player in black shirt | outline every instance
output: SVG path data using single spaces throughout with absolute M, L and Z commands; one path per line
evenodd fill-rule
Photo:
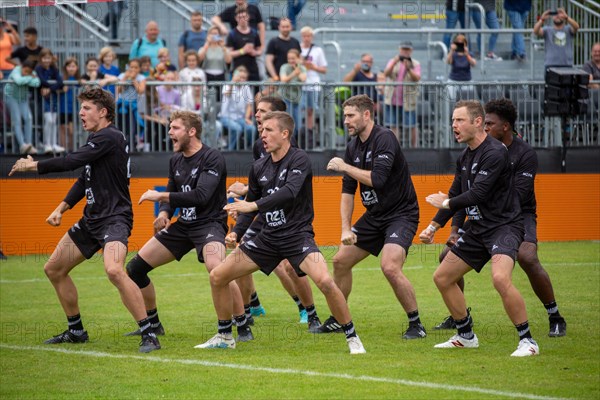
M 402 338 L 407 339 L 426 338 L 426 332 L 420 320 L 414 289 L 411 283 L 401 271 L 418 225 L 419 210 L 415 192 L 407 165 L 397 140 L 391 130 L 374 124 L 373 117 L 374 103 L 366 94 L 350 97 L 343 105 L 345 124 L 352 139 L 347 146 L 344 160 L 337 157 L 330 160 L 327 166 L 328 170 L 344 173 L 340 208 L 342 223 L 341 245 L 333 260 L 335 281 L 348 300 L 352 287 L 352 268 L 370 254 L 377 256 L 382 252 L 381 269 L 392 287 L 397 298 L 406 312 L 409 320 L 409 325 Z M 354 202 L 354 195 L 360 183 L 360 196 L 366 211 L 354 225 L 351 224 Z M 339 329 L 339 324 L 331 317 L 320 329 L 323 334 Z
M 188 111 L 176 111 L 170 117 L 170 126 L 169 135 L 172 141 L 175 154 L 170 160 L 168 185 L 164 193 L 149 189 L 140 198 L 139 203 L 146 201 L 160 202 L 160 212 L 154 223 L 156 233 L 127 265 L 127 272 L 141 290 L 143 295 L 148 317 L 156 334 L 161 336 L 165 332 L 158 316 L 155 289 L 148 276 L 149 271 L 175 260 L 179 260 L 192 249 L 196 249 L 198 260 L 204 263 L 209 272 L 223 261 L 225 254 L 224 238 L 227 231 L 227 215 L 223 208 L 226 203 L 225 193 L 226 185 L 226 168 L 224 156 L 217 150 L 209 147 L 201 142 L 202 124 L 201 118 L 195 113 Z M 238 331 L 238 343 L 254 339 L 245 316 L 240 291 L 236 284 L 232 282 L 230 289 L 235 301 L 234 315 Z M 171 220 L 176 208 L 180 208 L 180 217 L 171 225 Z M 140 332 L 136 331 L 127 335 L 136 335 Z M 231 335 L 231 324 L 228 329 Z
M 312 171 L 308 155 L 302 150 L 291 147 L 290 137 L 294 129 L 294 121 L 288 113 L 275 111 L 263 116 L 261 137 L 266 151 L 271 155 L 254 162 L 249 177 L 249 188 L 246 200 L 238 200 L 225 206 L 226 210 L 241 213 L 254 213 L 259 212 L 263 215 L 265 223 L 261 231 L 249 240 L 245 241 L 232 252 L 221 265 L 214 269 L 210 275 L 214 303 L 216 308 L 220 326 L 227 324 L 231 314 L 231 298 L 227 286 L 232 280 L 259 270 L 267 274 L 273 271 L 282 260 L 287 259 L 299 275 L 307 274 L 323 293 L 333 313 L 343 326 L 351 354 L 365 353 L 364 347 L 356 334 L 349 310 L 343 295 L 329 274 L 326 262 L 315 243 L 312 222 L 314 217 L 312 185 Z M 226 335 L 220 333 L 199 347 L 223 347 L 227 339 Z
M 456 104 L 452 119 L 452 127 L 457 141 L 468 145 L 458 158 L 454 180 L 447 195 L 441 192 L 427 196 L 426 201 L 433 206 L 440 209 L 434 218 L 436 225 L 443 226 L 459 209 L 464 209 L 469 222 L 465 232 L 456 242 L 434 273 L 434 280 L 456 324 L 458 332 L 446 342 L 438 344 L 435 348 L 478 348 L 478 340 L 472 329 L 472 319 L 466 308 L 465 298 L 457 283 L 464 275 L 472 270 L 480 271 L 491 258 L 493 283 L 501 298 L 506 312 L 516 328 L 520 339 L 518 347 L 511 355 L 521 357 L 539 354 L 539 347 L 531 337 L 524 300 L 512 282 L 512 274 L 517 251 L 523 239 L 523 226 L 519 198 L 512 187 L 512 173 L 507 149 L 505 145 L 485 133 L 483 128 L 484 120 L 484 109 L 478 101 L 461 101 Z M 428 232 L 435 231 L 436 226 L 426 228 Z M 423 231 L 421 238 L 429 239 Z
M 524 228 L 524 239 L 518 250 L 517 259 L 521 267 L 526 273 L 534 291 L 546 309 L 549 316 L 549 337 L 557 337 L 566 335 L 566 322 L 560 314 L 555 298 L 552 284 L 549 276 L 540 263 L 537 253 L 537 227 L 536 204 L 534 182 L 538 166 L 537 155 L 531 146 L 520 138 L 514 129 L 517 112 L 512 102 L 507 99 L 499 99 L 488 102 L 485 106 L 485 132 L 499 140 L 507 146 L 513 173 L 513 186 L 519 197 L 522 211 Z M 462 213 L 457 220 L 453 219 L 452 228 L 455 233 L 451 235 L 450 242 L 455 242 L 459 236 L 457 232 L 465 218 Z M 454 322 L 451 316 L 438 325 L 440 329 L 453 329 Z M 460 280 L 459 286 L 464 292 L 464 280 Z M 444 253 L 439 256 L 443 259 Z
M 76 288 L 69 275 L 70 271 L 85 259 L 89 259 L 100 249 L 104 249 L 104 268 L 109 279 L 118 289 L 124 304 L 138 323 L 141 335 L 140 352 L 148 352 L 161 348 L 147 318 L 141 292 L 134 282 L 127 275 L 123 267 L 127 251 L 128 238 L 132 229 L 133 216 L 129 190 L 129 164 L 128 145 L 122 132 L 113 125 L 115 114 L 115 103 L 112 94 L 99 88 L 92 88 L 81 93 L 78 98 L 81 102 L 80 116 L 83 128 L 90 133 L 85 145 L 64 157 L 38 161 L 34 161 L 31 156 L 17 161 L 8 175 L 18 172 L 36 171 L 41 174 L 74 170 L 83 166 L 83 171 L 64 199 L 46 220 L 51 226 L 59 226 L 64 212 L 73 207 L 82 199 L 86 200 L 83 216 L 62 238 L 44 267 L 45 272 L 55 289 L 68 321 L 68 330 L 44 342 L 48 344 L 88 342 L 88 336 L 81 321 Z
M 300 316 L 300 323 L 307 323 L 310 331 L 314 330 L 321 324 L 316 311 L 311 288 L 307 278 L 298 276 L 286 259 L 273 271 L 280 280 L 282 285 L 292 298 L 298 307 Z M 264 220 L 260 214 L 254 219 L 248 214 L 242 214 L 232 232 L 227 235 L 225 241 L 232 245 L 241 240 L 248 240 L 261 230 L 264 224 Z M 266 96 L 257 101 L 255 117 L 259 134 L 262 130 L 262 117 L 271 111 L 286 111 L 286 105 L 280 97 Z M 228 188 L 228 197 L 238 198 L 246 196 L 248 187 L 240 182 L 236 182 Z M 258 300 L 251 275 L 236 280 L 243 294 L 245 285 L 250 293 L 254 292 L 251 297 Z M 253 157 L 255 162 L 268 155 L 264 147 L 262 139 L 259 137 L 253 146 Z M 297 147 L 296 141 L 292 138 L 291 147 Z M 252 310 L 256 310 L 256 305 L 251 304 Z

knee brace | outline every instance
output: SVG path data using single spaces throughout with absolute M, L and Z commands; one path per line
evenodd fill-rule
M 127 274 L 137 285 L 141 289 L 147 287 L 151 282 L 148 274 L 153 268 L 144 260 L 137 254 L 133 259 L 130 260 L 126 267 Z

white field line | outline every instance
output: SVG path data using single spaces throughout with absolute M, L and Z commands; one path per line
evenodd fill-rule
M 458 392 L 467 392 L 513 398 L 542 400 L 559 399 L 559 398 L 551 397 L 519 392 L 502 391 L 471 386 L 464 386 L 443 384 L 423 381 L 414 381 L 403 379 L 381 377 L 373 376 L 330 373 L 306 370 L 271 368 L 252 365 L 225 363 L 192 359 L 181 359 L 152 356 L 118 354 L 90 351 L 75 351 L 63 348 L 36 346 L 20 346 L 0 343 L 0 348 L 8 349 L 17 351 L 52 352 L 80 357 L 85 356 L 97 358 L 135 360 L 150 362 L 189 365 L 239 370 L 258 371 L 273 374 L 286 374 L 310 376 L 322 378 L 329 378 L 345 380 L 384 383 L 406 386 Z

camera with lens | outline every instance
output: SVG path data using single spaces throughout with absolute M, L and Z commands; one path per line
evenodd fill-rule
M 462 43 L 455 43 L 456 47 L 456 51 L 460 53 L 464 52 L 464 50 L 465 44 L 461 42 Z
M 399 56 L 399 61 L 402 62 L 406 60 L 411 61 L 412 61 L 411 57 L 407 57 L 402 55 Z

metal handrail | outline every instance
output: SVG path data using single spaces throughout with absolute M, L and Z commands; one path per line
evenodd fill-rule
M 78 22 L 81 26 L 99 39 L 104 42 L 109 42 L 109 38 L 99 33 L 93 26 L 89 24 L 81 18 L 77 18 L 75 14 L 66 9 L 65 9 L 64 5 L 59 4 L 55 4 L 54 7 L 61 12 L 70 18 Z M 71 7 L 76 8 L 71 5 Z
M 577 1 L 572 0 L 568 0 L 569 4 L 573 6 L 583 10 L 599 18 L 600 18 L 600 13 L 582 4 L 581 4 Z M 597 3 L 589 0 L 586 0 L 586 2 L 590 2 L 594 6 L 598 8 L 600 8 L 600 4 Z

